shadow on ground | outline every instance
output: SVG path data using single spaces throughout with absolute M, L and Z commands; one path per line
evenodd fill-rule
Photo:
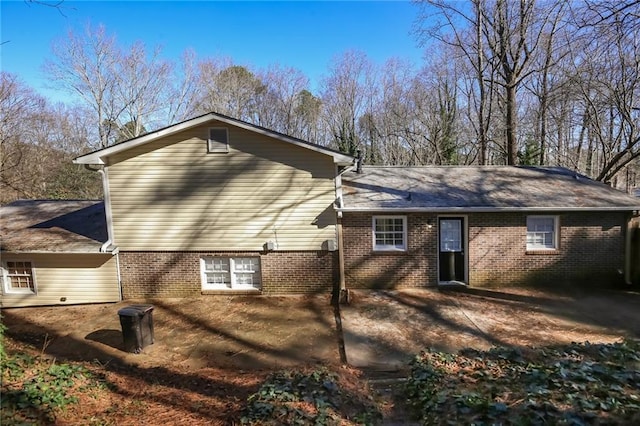
M 569 343 L 573 341 L 610 342 L 626 337 L 640 337 L 640 322 L 637 317 L 640 295 L 626 292 L 586 290 L 553 292 L 536 289 L 510 288 L 501 290 L 483 289 L 467 289 L 460 291 L 440 291 L 436 289 L 387 291 L 356 291 L 352 293 L 352 304 L 341 308 L 348 362 L 355 366 L 383 370 L 406 369 L 406 363 L 419 351 L 428 347 L 443 351 L 454 352 L 466 347 L 485 349 L 495 346 L 531 346 Z

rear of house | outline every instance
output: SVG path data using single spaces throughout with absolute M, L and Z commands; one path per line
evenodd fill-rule
M 334 209 L 337 168 L 352 164 L 353 158 L 324 148 L 217 114 L 208 114 L 79 158 L 75 162 L 102 167 L 105 178 L 106 208 L 110 242 L 119 249 L 120 275 L 124 297 L 172 297 L 224 293 L 306 293 L 331 291 L 335 279 L 336 263 L 336 217 Z
M 343 176 L 343 201 L 340 209 L 344 240 L 344 256 L 345 284 L 352 288 L 386 288 L 431 286 L 457 283 L 474 286 L 497 286 L 524 283 L 592 283 L 604 285 L 631 281 L 633 265 L 630 252 L 631 220 L 640 208 L 640 203 L 635 198 L 565 169 L 556 168 L 501 167 L 365 167 L 361 173 L 349 172 Z
M 116 301 L 121 298 L 180 297 L 208 294 L 257 294 L 329 292 L 335 289 L 421 287 L 455 284 L 486 286 L 557 282 L 611 284 L 631 280 L 638 275 L 636 230 L 640 200 L 563 168 L 501 167 L 359 167 L 353 157 L 213 112 L 77 158 L 75 162 L 97 170 L 103 177 L 105 201 L 23 201 L 2 207 L 2 307 Z

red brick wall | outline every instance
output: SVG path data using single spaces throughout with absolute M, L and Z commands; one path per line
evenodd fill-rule
M 624 213 L 600 212 L 588 213 L 573 212 L 559 214 L 559 247 L 557 251 L 541 252 L 526 252 L 526 214 L 475 214 L 469 216 L 469 270 L 470 284 L 480 286 L 496 286 L 521 283 L 539 284 L 568 283 L 590 283 L 606 285 L 621 281 L 623 277 L 617 271 L 624 271 L 624 232 L 626 217 Z
M 390 288 L 431 286 L 436 284 L 437 262 L 437 230 L 435 225 L 429 228 L 427 224 L 429 220 L 436 224 L 436 215 L 424 214 L 407 214 L 407 242 L 408 246 L 406 252 L 393 252 L 373 251 L 372 228 L 372 215 L 364 213 L 348 213 L 342 218 L 345 262 L 345 276 L 347 288 Z
M 261 257 L 262 293 L 307 293 L 330 292 L 336 279 L 337 261 L 337 252 L 320 251 L 280 252 L 276 251 L 267 253 L 245 252 L 119 252 L 120 272 L 124 298 L 169 297 L 185 297 L 201 295 L 200 259 L 204 256 L 257 256 Z
M 610 284 L 622 279 L 618 272 L 624 268 L 624 227 L 627 219 L 624 213 L 559 213 L 560 227 L 559 250 L 552 252 L 526 252 L 526 213 L 476 213 L 467 215 L 469 244 L 468 251 L 468 268 L 470 284 L 474 286 L 501 286 L 525 283 L 550 284 L 557 282 L 585 282 L 590 281 L 600 284 Z M 391 288 L 433 286 L 437 283 L 437 214 L 407 214 L 408 230 L 408 251 L 403 253 L 373 252 L 372 247 L 372 214 L 356 213 L 346 213 L 342 221 L 345 246 L 346 286 L 352 288 Z M 427 223 L 435 224 L 431 229 Z

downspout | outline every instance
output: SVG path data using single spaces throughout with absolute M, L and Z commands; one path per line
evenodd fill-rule
M 119 299 L 120 301 L 124 300 L 123 297 L 123 290 L 121 276 L 120 268 L 119 253 L 115 253 L 116 261 L 116 267 L 117 279 L 119 291 Z
M 625 253 L 624 278 L 625 284 L 630 285 L 631 283 L 630 271 L 631 267 L 630 263 L 631 261 L 631 241 L 632 227 L 633 215 L 629 215 L 631 216 L 627 216 L 626 222 L 625 243 Z
M 107 229 L 107 233 L 108 237 L 106 242 L 101 247 L 101 252 L 107 252 L 108 248 L 113 244 L 113 223 L 111 211 L 110 189 L 108 179 L 107 172 L 104 167 L 97 171 L 101 174 L 103 182 L 103 189 L 105 208 L 105 212 Z
M 119 252 L 118 248 L 109 250 L 109 247 L 113 246 L 113 223 L 111 211 L 110 189 L 106 170 L 103 165 L 96 169 L 92 168 L 87 164 L 85 164 L 85 168 L 91 171 L 100 173 L 103 186 L 103 193 L 106 225 L 107 229 L 107 239 L 100 248 L 100 253 L 110 253 L 116 257 L 116 270 L 120 301 L 123 301 L 123 291 L 119 256 Z
M 113 243 L 113 224 L 111 212 L 111 207 L 109 185 L 108 180 L 107 173 L 103 165 L 98 169 L 91 168 L 90 165 L 85 165 L 85 168 L 91 171 L 100 173 L 102 181 L 103 187 L 103 192 L 105 208 L 105 213 L 107 232 L 107 241 L 100 247 L 100 252 L 104 253 L 108 253 L 108 249 Z
M 346 286 L 345 271 L 344 248 L 343 236 L 342 221 L 342 212 L 338 210 L 337 215 L 337 232 L 338 246 L 339 268 L 339 281 L 340 301 L 347 301 L 348 299 Z
M 345 267 L 344 250 L 344 243 L 342 221 L 343 214 L 342 210 L 343 206 L 342 187 L 342 182 L 341 175 L 351 170 L 358 165 L 347 166 L 340 172 L 336 174 L 336 190 L 337 220 L 336 227 L 337 233 L 337 237 L 339 268 L 339 290 L 338 299 L 340 303 L 350 303 L 349 291 L 346 287 Z

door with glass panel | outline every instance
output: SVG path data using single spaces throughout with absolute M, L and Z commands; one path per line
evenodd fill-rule
M 438 220 L 438 256 L 439 262 L 438 267 L 439 283 L 454 282 L 466 282 L 466 260 L 465 253 L 466 241 L 464 221 L 464 217 L 440 217 Z

